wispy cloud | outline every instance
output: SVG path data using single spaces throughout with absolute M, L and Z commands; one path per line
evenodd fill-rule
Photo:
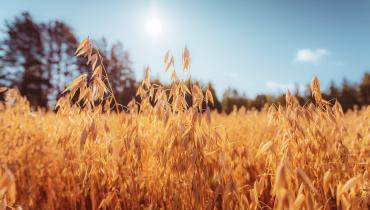
M 328 50 L 323 48 L 321 49 L 299 49 L 295 57 L 295 61 L 297 62 L 301 62 L 316 63 L 318 62 L 324 57 L 331 55 L 331 52 Z
M 282 92 L 286 92 L 288 90 L 293 91 L 297 89 L 296 84 L 289 83 L 285 84 L 272 81 L 270 81 L 266 83 L 266 86 L 277 91 Z M 298 88 L 300 92 L 304 92 L 306 90 L 306 86 L 301 84 L 298 84 Z
M 339 60 L 335 62 L 335 65 L 340 66 L 344 66 L 344 62 Z

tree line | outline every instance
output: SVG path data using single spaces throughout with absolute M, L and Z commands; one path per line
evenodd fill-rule
M 39 23 L 35 22 L 30 14 L 26 12 L 10 21 L 5 22 L 4 38 L 0 42 L 0 86 L 13 87 L 18 88 L 21 94 L 27 98 L 32 106 L 39 107 L 52 108 L 60 94 L 71 81 L 80 74 L 89 72 L 85 60 L 75 56 L 75 51 L 79 43 L 77 38 L 70 26 L 61 21 L 50 21 L 46 23 Z M 117 100 L 122 104 L 126 104 L 135 93 L 135 77 L 128 52 L 123 49 L 123 45 L 119 42 L 109 46 L 105 38 L 97 41 L 101 53 L 104 59 L 104 64 L 111 80 L 111 84 L 116 95 Z
M 29 13 L 25 12 L 10 21 L 5 21 L 3 33 L 3 37 L 0 41 L 0 86 L 13 87 L 18 88 L 21 94 L 27 98 L 32 106 L 52 109 L 57 99 L 66 86 L 78 75 L 89 72 L 85 59 L 74 56 L 79 42 L 71 27 L 62 21 L 56 20 L 45 22 L 36 22 Z M 126 106 L 135 95 L 138 87 L 129 53 L 124 49 L 122 43 L 118 42 L 111 45 L 104 38 L 96 42 L 104 59 L 104 64 L 118 103 Z M 370 73 L 366 70 L 360 83 L 351 83 L 345 78 L 340 86 L 332 82 L 328 90 L 323 93 L 323 97 L 327 99 L 335 99 L 339 101 L 345 111 L 356 106 L 370 105 Z M 235 109 L 243 106 L 249 109 L 261 109 L 267 104 L 278 103 L 284 105 L 286 95 L 282 94 L 277 96 L 273 95 L 261 94 L 252 99 L 240 94 L 237 90 L 229 88 L 224 93 L 222 99 L 218 99 L 213 84 L 209 83 L 203 88 L 211 90 L 215 104 L 210 108 L 228 113 Z M 294 94 L 302 106 L 312 99 L 309 87 L 303 95 L 297 89 Z M 155 83 L 162 83 L 158 79 Z
M 337 86 L 333 81 L 327 90 L 322 91 L 322 95 L 323 99 L 327 100 L 330 104 L 334 105 L 335 101 L 339 101 L 344 111 L 354 108 L 359 108 L 370 104 L 370 72 L 365 71 L 360 82 L 358 83 L 352 83 L 344 78 L 341 84 Z M 260 110 L 267 104 L 278 104 L 285 105 L 285 94 L 276 95 L 260 94 L 253 98 L 249 98 L 240 94 L 237 90 L 233 89 L 227 89 L 223 95 L 223 99 L 221 104 L 222 110 L 228 113 L 236 108 L 245 107 L 248 109 L 255 109 Z M 314 102 L 311 90 L 308 84 L 304 93 L 300 93 L 298 85 L 292 94 L 297 98 L 299 104 L 303 106 L 310 102 Z

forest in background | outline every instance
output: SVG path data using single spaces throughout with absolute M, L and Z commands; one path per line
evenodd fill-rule
M 36 22 L 29 13 L 25 12 L 11 20 L 5 21 L 0 42 L 0 86 L 18 88 L 21 94 L 27 97 L 32 107 L 41 107 L 49 109 L 53 109 L 56 101 L 64 89 L 74 78 L 83 73 L 89 73 L 88 68 L 84 59 L 75 56 L 75 51 L 78 45 L 79 41 L 72 28 L 64 22 L 57 20 L 46 22 Z M 135 96 L 139 84 L 132 68 L 132 61 L 129 54 L 119 42 L 109 45 L 108 41 L 104 38 L 95 41 L 104 59 L 104 64 L 114 92 L 118 102 L 124 106 Z M 277 103 L 285 106 L 285 94 L 279 95 L 260 94 L 253 98 L 249 98 L 232 88 L 225 90 L 223 97 L 219 99 L 211 82 L 204 84 L 196 81 L 205 89 L 210 89 L 214 98 L 214 105 L 210 108 L 229 113 L 235 108 L 244 107 L 248 109 L 255 109 L 259 110 L 267 104 Z M 342 83 L 338 85 L 332 82 L 329 88 L 323 94 L 324 99 L 336 99 L 341 103 L 344 111 L 354 107 L 360 107 L 370 104 L 370 72 L 366 70 L 360 82 L 354 83 L 344 78 Z M 301 95 L 297 88 L 293 93 L 302 105 L 312 101 L 311 93 L 309 88 Z M 162 83 L 157 78 L 153 83 Z M 0 100 L 4 97 L 0 94 Z

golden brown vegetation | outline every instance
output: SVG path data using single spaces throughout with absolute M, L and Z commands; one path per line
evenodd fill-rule
M 7 90 L 6 102 L 0 109 L 0 205 L 0 209 L 7 207 L 21 207 L 25 209 L 367 209 L 370 205 L 370 134 L 370 106 L 343 114 L 339 102 L 332 106 L 321 98 L 318 78 L 313 79 L 311 87 L 316 103 L 300 106 L 288 91 L 286 95 L 287 105 L 267 107 L 261 111 L 236 109 L 229 115 L 215 113 L 202 109 L 202 103 L 213 103 L 212 93 L 192 84 L 190 89 L 176 76 L 173 57 L 166 53 L 164 65 L 166 71 L 172 69 L 172 83 L 169 89 L 151 84 L 148 69 L 137 94 L 141 102 L 133 100 L 123 113 L 110 113 L 112 106 L 118 109 L 111 91 L 98 51 L 92 48 L 89 40 L 85 40 L 76 53 L 86 56 L 93 71 L 78 78 L 66 89 L 65 94 L 58 102 L 59 113 L 31 111 L 28 102 L 14 90 Z M 183 52 L 183 69 L 189 70 L 189 52 L 186 48 Z M 192 96 L 192 105 L 187 104 L 185 96 Z

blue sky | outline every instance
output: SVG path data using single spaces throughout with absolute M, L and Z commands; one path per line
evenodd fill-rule
M 86 36 L 96 39 L 106 37 L 109 42 L 121 41 L 130 54 L 137 77 L 142 78 L 144 67 L 148 65 L 152 68 L 152 75 L 167 80 L 170 76 L 161 72 L 164 54 L 167 48 L 175 55 L 175 64 L 180 71 L 181 52 L 186 44 L 190 50 L 191 62 L 190 72 L 193 78 L 206 82 L 213 81 L 220 96 L 227 87 L 233 87 L 251 97 L 259 93 L 279 93 L 296 83 L 302 85 L 308 84 L 314 75 L 318 76 L 324 90 L 332 79 L 339 84 L 345 76 L 351 81 L 359 81 L 364 72 L 370 68 L 370 1 L 319 0 L 245 1 L 191 1 L 122 1 L 106 0 L 102 1 L 84 0 L 77 1 L 67 0 L 62 1 L 40 0 L 2 0 L 0 8 L 0 21 L 10 20 L 23 11 L 29 11 L 36 21 L 46 21 L 54 19 L 62 20 L 71 26 L 80 39 Z

